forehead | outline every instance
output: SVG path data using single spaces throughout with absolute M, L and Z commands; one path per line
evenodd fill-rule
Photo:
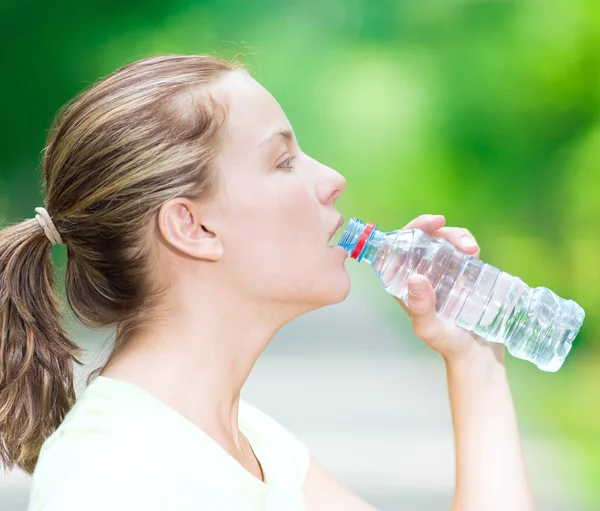
M 255 80 L 244 71 L 234 71 L 229 73 L 222 79 L 217 88 L 220 92 L 224 93 L 228 107 L 227 118 L 225 123 L 226 137 L 229 141 L 234 141 L 236 146 L 240 144 L 249 145 L 257 149 L 264 137 L 276 127 L 284 127 L 289 126 L 286 116 L 278 103 L 270 93 Z

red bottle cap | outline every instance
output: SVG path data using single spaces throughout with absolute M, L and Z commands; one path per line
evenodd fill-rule
M 374 229 L 376 224 L 371 223 L 367 223 L 365 228 L 354 250 L 350 256 L 356 260 L 362 251 L 367 240 Z

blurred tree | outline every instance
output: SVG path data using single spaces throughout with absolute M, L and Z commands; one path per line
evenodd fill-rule
M 444 213 L 450 224 L 468 226 L 481 242 L 484 259 L 534 286 L 544 285 L 581 303 L 588 315 L 571 357 L 589 358 L 600 348 L 600 234 L 600 3 L 596 0 L 549 2 L 542 0 L 327 0 L 259 0 L 251 3 L 241 0 L 133 0 L 126 2 L 103 0 L 53 2 L 5 0 L 0 5 L 0 43 L 4 50 L 0 100 L 0 214 L 9 221 L 31 216 L 41 199 L 38 165 L 49 125 L 60 106 L 90 83 L 132 60 L 159 53 L 215 53 L 228 57 L 242 52 L 252 73 L 276 96 L 291 120 L 305 151 L 345 174 L 349 185 L 338 206 L 345 213 L 378 222 L 387 230 L 400 227 L 409 219 L 423 212 Z M 553 418 L 579 433 L 573 410 Z M 579 364 L 567 363 L 561 373 L 579 383 Z

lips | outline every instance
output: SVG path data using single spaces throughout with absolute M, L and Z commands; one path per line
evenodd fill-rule
M 331 240 L 339 229 L 343 226 L 344 222 L 344 217 L 342 216 L 341 215 L 335 228 L 332 232 L 330 236 L 330 242 Z

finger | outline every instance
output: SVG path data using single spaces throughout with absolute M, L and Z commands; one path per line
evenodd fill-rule
M 435 309 L 435 304 L 436 300 L 434 290 L 427 278 L 421 275 L 414 275 L 408 278 L 408 300 L 409 314 L 411 318 L 414 332 L 417 336 L 426 341 L 435 339 L 440 331 L 440 322 Z
M 480 254 L 480 248 L 476 240 L 469 230 L 467 229 L 455 227 L 444 227 L 430 234 L 433 236 L 445 239 L 464 252 L 474 257 L 479 258 Z
M 445 217 L 442 215 L 436 215 L 426 214 L 418 217 L 413 220 L 406 225 L 403 229 L 413 229 L 415 228 L 420 229 L 426 232 L 431 232 L 442 228 L 445 223 Z

